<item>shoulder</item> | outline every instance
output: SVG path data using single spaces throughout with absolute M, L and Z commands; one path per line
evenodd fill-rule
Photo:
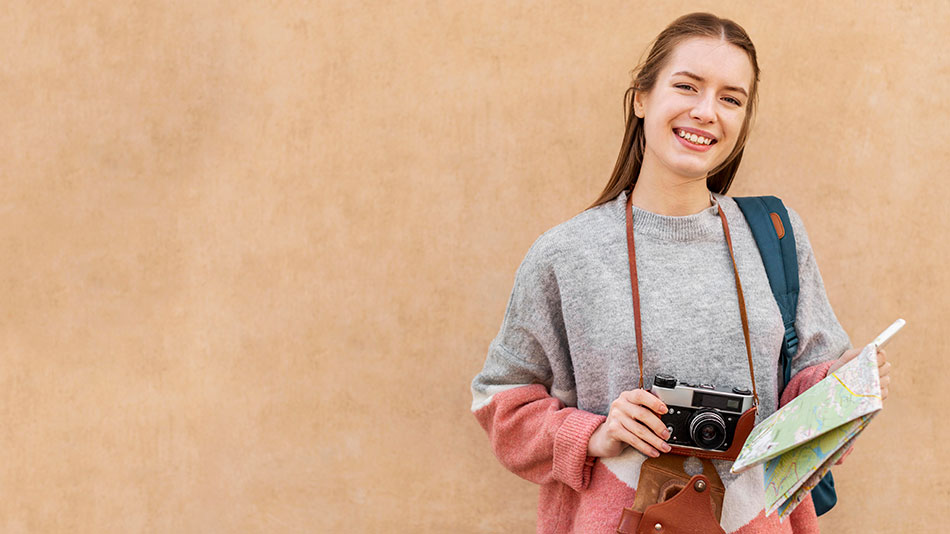
M 535 266 L 551 266 L 584 255 L 589 251 L 601 250 L 608 245 L 617 241 L 618 236 L 624 237 L 623 194 L 608 202 L 586 210 L 544 232 L 534 242 L 525 256 L 524 264 Z
M 786 208 L 788 214 L 796 244 L 796 251 L 799 257 L 800 262 L 804 259 L 812 255 L 812 249 L 806 228 L 803 220 L 798 212 L 793 208 L 786 204 Z
M 812 250 L 805 224 L 800 214 L 783 200 L 781 200 L 787 211 L 791 229 L 791 233 L 795 241 L 797 255 L 800 263 L 806 258 L 812 254 Z M 726 211 L 727 215 L 737 214 L 741 214 L 741 210 L 733 197 L 721 196 L 717 196 Z

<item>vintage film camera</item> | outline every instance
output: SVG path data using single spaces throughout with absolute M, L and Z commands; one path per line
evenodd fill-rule
M 660 374 L 655 376 L 652 392 L 666 404 L 669 411 L 660 418 L 671 432 L 671 436 L 667 441 L 671 446 L 706 451 L 725 451 L 729 449 L 735 437 L 736 426 L 740 416 L 753 405 L 753 396 L 750 390 L 738 387 L 728 388 L 718 388 L 709 384 L 692 384 L 678 381 L 674 376 Z

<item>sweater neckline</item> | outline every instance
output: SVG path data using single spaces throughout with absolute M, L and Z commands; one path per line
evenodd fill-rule
M 644 210 L 636 206 L 632 207 L 634 230 L 637 234 L 675 241 L 689 241 L 717 235 L 722 232 L 719 212 L 720 200 L 723 196 L 712 193 L 713 205 L 697 213 L 685 216 L 673 216 L 663 215 Z M 616 202 L 621 220 L 625 220 L 625 211 L 627 196 L 627 192 L 623 190 L 617 198 Z

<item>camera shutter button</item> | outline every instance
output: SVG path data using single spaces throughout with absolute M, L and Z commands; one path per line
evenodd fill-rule
M 743 395 L 751 395 L 752 392 L 749 389 L 737 387 L 733 387 L 732 391 L 736 394 Z

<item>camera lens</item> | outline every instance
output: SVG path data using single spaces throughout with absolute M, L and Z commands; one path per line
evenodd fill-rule
M 726 437 L 726 431 L 725 424 L 721 416 L 717 412 L 711 411 L 704 411 L 696 414 L 690 422 L 690 434 L 693 440 L 698 446 L 708 449 L 715 449 L 721 447 L 725 441 Z

